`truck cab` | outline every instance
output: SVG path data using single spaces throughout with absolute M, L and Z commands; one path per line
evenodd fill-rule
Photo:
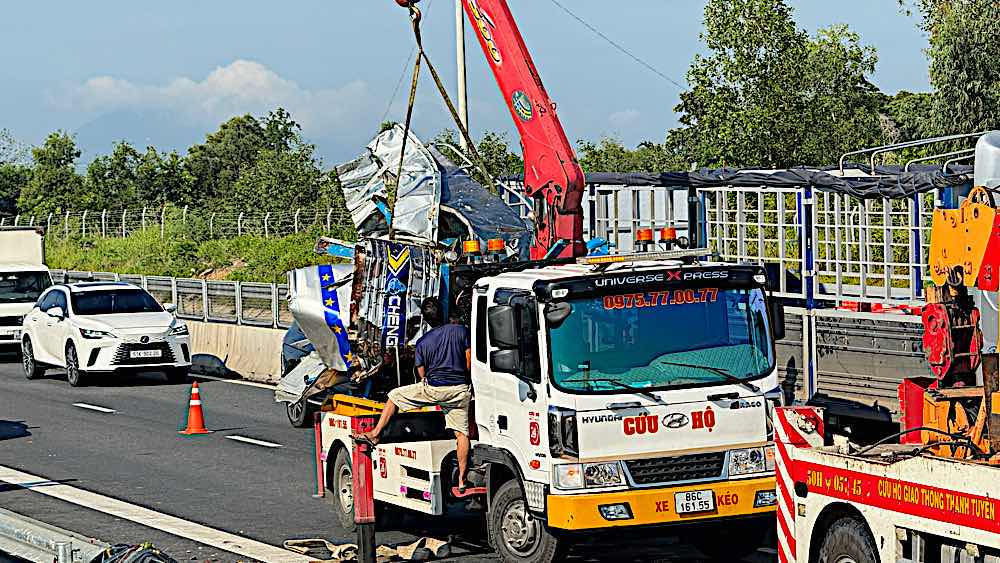
M 472 466 L 481 468 L 490 539 L 504 561 L 549 561 L 557 559 L 576 533 L 632 526 L 691 525 L 684 535 L 711 557 L 732 562 L 759 547 L 772 524 L 776 507 L 773 437 L 768 415 L 782 400 L 775 364 L 774 340 L 784 331 L 779 308 L 767 294 L 765 270 L 758 266 L 614 255 L 502 271 L 475 280 L 467 313 L 471 335 L 471 374 L 475 397 Z M 454 439 L 417 420 L 440 413 L 414 413 L 411 418 L 397 415 L 373 456 L 375 500 L 436 515 L 453 501 L 449 485 L 454 483 Z M 326 487 L 335 497 L 346 490 L 339 478 L 349 469 L 351 415 L 360 413 L 358 401 L 337 396 L 324 408 L 320 460 L 327 460 Z M 732 541 L 717 542 L 722 529 Z M 334 499 L 345 510 L 348 498 Z

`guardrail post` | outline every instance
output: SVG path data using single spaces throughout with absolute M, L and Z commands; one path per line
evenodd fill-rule
M 170 291 L 171 289 L 171 298 L 173 303 L 178 307 L 178 311 L 180 311 L 180 306 L 178 293 L 177 282 L 177 278 L 170 278 L 171 286 Z
M 65 214 L 64 223 L 64 237 L 68 239 L 69 233 L 70 212 L 67 210 Z
M 146 230 L 146 214 L 147 210 L 146 206 L 143 206 L 141 213 L 141 226 L 142 230 Z
M 187 217 L 189 208 L 188 204 L 183 207 L 182 218 L 182 223 L 186 225 L 187 223 Z
M 210 238 L 214 238 L 214 220 L 216 215 L 217 214 L 213 212 L 210 216 L 209 226 L 210 228 Z
M 328 210 L 326 216 L 326 231 L 328 234 L 331 230 L 331 222 L 333 210 L 332 208 L 328 208 Z
M 14 220 L 14 227 L 19 226 L 20 214 L 16 214 Z
M 265 213 L 264 222 L 264 234 L 265 238 L 269 238 L 269 224 L 270 212 Z
M 244 213 L 240 212 L 238 216 L 238 236 L 242 236 L 242 229 Z
M 50 232 L 51 230 L 51 223 L 53 215 L 53 213 L 49 213 L 47 217 L 46 224 L 46 233 Z
M 106 235 L 107 220 L 106 222 L 107 210 L 103 209 L 101 213 L 101 237 L 106 239 L 107 233 Z
M 35 221 L 35 217 L 36 216 L 32 215 L 29 220 L 29 226 L 34 226 Z
M 127 209 L 123 209 L 122 214 L 122 228 L 121 230 L 122 234 L 122 238 L 126 238 L 127 236 L 127 230 L 126 226 L 127 218 Z
M 271 299 L 272 321 L 272 328 L 279 328 L 279 318 L 278 297 L 278 289 L 277 284 L 273 283 L 271 285 Z
M 203 313 L 203 321 L 208 323 L 209 311 L 209 299 L 207 281 L 205 280 L 201 280 L 201 290 L 203 305 L 202 309 Z
M 301 210 L 302 209 L 296 209 L 294 216 L 294 230 L 295 234 L 298 234 L 299 230 L 299 218 Z
M 84 210 L 82 215 L 81 222 L 81 237 L 86 237 L 87 224 L 87 220 L 88 210 Z
M 160 218 L 160 233 L 161 239 L 164 238 L 165 232 L 166 207 L 164 206 L 161 211 Z
M 243 325 L 242 314 L 242 283 L 238 281 L 234 282 L 235 308 L 235 312 L 237 325 Z

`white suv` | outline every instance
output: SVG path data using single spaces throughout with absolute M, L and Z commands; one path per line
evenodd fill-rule
M 163 372 L 171 382 L 184 382 L 187 378 L 191 363 L 191 356 L 188 326 L 173 316 L 173 305 L 162 306 L 145 290 L 130 284 L 118 282 L 87 282 L 53 286 L 40 296 L 35 306 L 24 318 L 22 342 L 23 368 L 28 379 L 41 377 L 47 368 L 65 368 L 68 382 L 73 386 L 84 385 L 91 375 L 148 372 Z

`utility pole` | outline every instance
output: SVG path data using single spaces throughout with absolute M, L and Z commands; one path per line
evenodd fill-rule
M 456 46 L 459 116 L 464 127 L 469 130 L 467 91 L 466 70 L 465 39 L 464 23 L 465 19 L 464 8 L 463 4 L 464 0 L 455 0 L 456 12 Z M 463 150 L 468 148 L 464 135 L 460 135 L 460 145 Z

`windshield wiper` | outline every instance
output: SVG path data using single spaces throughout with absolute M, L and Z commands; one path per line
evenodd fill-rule
M 755 385 L 743 378 L 737 376 L 722 368 L 711 366 L 707 366 L 674 362 L 660 359 L 660 363 L 673 366 L 707 370 L 724 377 L 726 381 L 740 385 L 755 393 L 760 393 L 760 389 Z
M 578 383 L 601 382 L 610 383 L 616 385 L 620 388 L 627 390 L 631 392 L 651 399 L 658 402 L 662 402 L 660 398 L 654 394 L 648 391 L 639 388 L 633 387 L 615 379 L 605 378 L 584 378 L 582 379 L 566 379 L 561 382 L 566 383 Z

